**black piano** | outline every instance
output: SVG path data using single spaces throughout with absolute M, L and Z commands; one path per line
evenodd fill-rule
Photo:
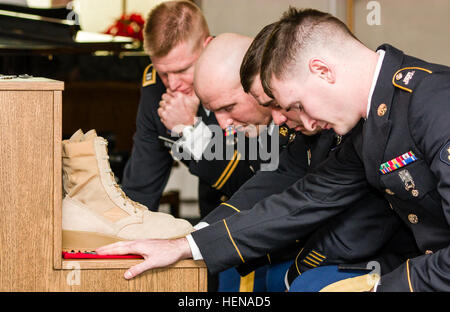
M 105 34 L 84 32 L 75 20 L 68 20 L 67 17 L 73 17 L 73 12 L 65 8 L 55 9 L 40 9 L 0 4 L 0 78 L 10 75 L 44 77 L 64 81 L 66 86 L 63 95 L 63 137 L 67 138 L 80 127 L 85 131 L 95 129 L 110 142 L 111 166 L 120 180 L 123 166 L 132 148 L 132 137 L 135 131 L 135 121 L 140 93 L 140 87 L 143 71 L 150 61 L 148 57 L 131 38 L 110 36 Z

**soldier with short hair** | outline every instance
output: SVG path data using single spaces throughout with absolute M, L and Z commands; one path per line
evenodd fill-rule
M 144 47 L 152 62 L 145 70 L 143 75 L 141 95 L 136 122 L 136 132 L 131 156 L 124 170 L 122 186 L 124 191 L 130 198 L 147 206 L 151 210 L 157 211 L 160 198 L 168 180 L 173 162 L 172 145 L 174 141 L 187 157 L 181 159 L 187 166 L 191 173 L 199 177 L 199 196 L 200 214 L 203 216 L 220 204 L 223 196 L 229 197 L 252 175 L 259 162 L 253 163 L 249 162 L 247 157 L 237 152 L 230 158 L 207 160 L 202 153 L 212 144 L 213 134 L 207 126 L 219 126 L 214 114 L 204 109 L 194 91 L 193 84 L 195 65 L 203 50 L 213 38 L 201 10 L 192 1 L 167 1 L 158 5 L 149 13 L 144 30 Z

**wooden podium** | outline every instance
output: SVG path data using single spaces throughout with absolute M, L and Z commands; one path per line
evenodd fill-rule
M 88 291 L 111 292 L 140 291 L 149 292 L 158 291 L 177 292 L 184 291 L 195 292 L 207 290 L 207 273 L 204 261 L 182 260 L 169 268 L 151 270 L 129 281 L 122 278 L 126 269 L 142 260 L 64 260 L 61 256 L 61 214 L 62 192 L 61 154 L 62 120 L 62 92 L 64 88 L 63 82 L 40 78 L 0 80 L 0 291 L 28 291 L 35 292 Z

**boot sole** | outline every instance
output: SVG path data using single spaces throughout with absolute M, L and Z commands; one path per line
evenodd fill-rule
M 129 240 L 114 236 L 96 233 L 94 232 L 78 231 L 62 230 L 62 252 L 93 252 L 99 247 L 115 243 L 121 241 L 129 241 Z M 184 233 L 173 237 L 168 237 L 163 239 L 174 239 L 181 238 L 185 237 L 188 233 Z
M 96 248 L 114 243 L 121 241 L 127 241 L 118 237 L 92 232 L 62 230 L 62 250 L 65 252 L 94 252 Z

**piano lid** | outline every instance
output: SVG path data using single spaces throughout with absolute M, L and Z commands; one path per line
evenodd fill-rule
M 41 51 L 52 52 L 52 50 L 59 52 L 85 52 L 101 50 L 118 51 L 130 50 L 126 47 L 134 42 L 131 38 L 95 33 L 81 31 L 79 26 L 74 21 L 48 17 L 33 14 L 3 10 L 0 10 L 0 52 L 16 53 L 22 51 L 30 51 L 34 52 Z
M 0 10 L 0 34 L 7 36 L 19 36 L 19 37 L 46 41 L 50 42 L 73 43 L 76 35 L 80 28 L 74 21 L 59 19 L 24 13 L 2 10 Z
M 26 13 L 36 15 L 61 19 L 67 19 L 71 10 L 70 10 L 64 6 L 53 6 L 49 8 L 36 7 L 32 7 L 28 6 L 28 2 L 29 1 L 25 0 L 27 3 L 22 5 L 18 4 L 14 4 L 10 1 L 0 0 L 0 10 L 4 10 L 22 13 Z

